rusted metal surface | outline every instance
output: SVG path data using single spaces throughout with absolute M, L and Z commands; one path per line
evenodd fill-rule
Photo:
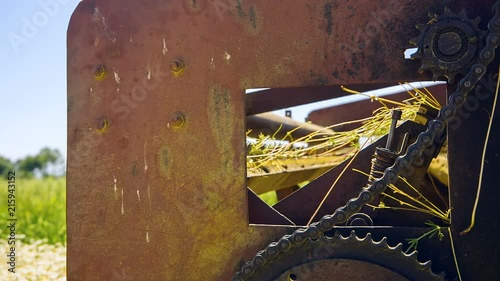
M 245 88 L 281 87 L 330 86 L 350 83 L 424 80 L 417 72 L 418 62 L 403 60 L 402 53 L 409 38 L 418 35 L 413 24 L 426 18 L 427 8 L 435 1 L 319 1 L 312 3 L 304 1 L 163 1 L 83 0 L 72 17 L 68 32 L 68 165 L 67 173 L 68 279 L 73 280 L 228 280 L 243 259 L 247 259 L 263 246 L 285 233 L 286 227 L 249 227 L 245 178 Z
M 458 253 L 458 263 L 464 280 L 500 280 L 500 272 L 496 266 L 483 266 L 487 264 L 500 265 L 500 246 L 497 242 L 500 231 L 500 209 L 498 203 L 500 199 L 500 193 L 498 188 L 500 184 L 499 172 L 500 162 L 500 123 L 497 117 L 493 121 L 485 158 L 482 160 L 482 153 L 485 145 L 486 135 L 496 87 L 496 69 L 494 69 L 480 82 L 482 90 L 471 93 L 463 109 L 459 110 L 459 116 L 449 124 L 448 151 L 449 183 L 451 188 L 450 197 L 453 235 L 456 249 Z M 469 227 L 478 193 L 478 188 L 482 188 L 479 197 L 474 229 L 464 235 L 459 234 Z M 479 187 L 479 176 L 482 171 L 482 185 Z M 479 168 L 484 161 L 484 171 Z
M 292 186 L 287 188 L 281 189 L 276 191 L 277 200 L 279 201 L 285 198 L 290 195 L 296 191 L 300 189 L 300 188 L 297 184 L 296 186 Z
M 249 224 L 258 224 L 278 226 L 279 225 L 294 226 L 294 223 L 285 216 L 269 206 L 256 195 L 253 191 L 249 189 L 248 192 L 249 220 Z

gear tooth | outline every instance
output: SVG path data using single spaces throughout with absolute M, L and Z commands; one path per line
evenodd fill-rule
M 350 233 L 349 237 L 347 238 L 352 239 L 357 239 L 358 238 L 354 230 L 353 229 Z
M 422 58 L 422 54 L 421 53 L 417 51 L 416 53 L 415 51 L 415 53 L 411 55 L 411 59 L 420 59 Z
M 464 18 L 468 17 L 467 16 L 465 8 L 464 8 L 459 12 L 459 16 L 460 16 Z
M 421 264 L 423 267 L 429 271 L 432 271 L 432 261 L 429 260 L 429 261 L 422 263 Z
M 410 252 L 412 253 L 407 254 L 408 257 L 412 257 L 417 258 L 418 252 L 419 251 L 414 250 L 416 251 Z
M 373 241 L 372 236 L 370 232 L 368 232 L 365 237 L 364 240 Z
M 398 251 L 399 252 L 403 252 L 403 245 L 402 243 L 398 243 L 394 248 L 393 246 L 393 249 Z
M 481 21 L 481 17 L 477 16 L 479 17 L 477 17 L 473 19 L 471 19 L 471 21 L 476 27 Z
M 414 37 L 416 38 L 411 38 L 409 41 L 410 44 L 417 46 L 418 40 L 419 42 L 419 37 Z
M 383 246 L 387 246 L 387 237 L 383 237 L 380 241 L 374 243 L 379 244 Z
M 415 26 L 417 30 L 422 31 L 424 31 L 426 27 L 426 24 L 416 24 L 416 26 Z

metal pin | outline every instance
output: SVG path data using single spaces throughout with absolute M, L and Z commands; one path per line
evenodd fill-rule
M 392 120 L 389 133 L 388 136 L 386 145 L 386 149 L 389 149 L 390 151 L 393 142 L 395 129 L 396 129 L 397 121 L 401 118 L 402 112 L 403 111 L 397 110 L 392 110 L 392 116 L 391 118 Z

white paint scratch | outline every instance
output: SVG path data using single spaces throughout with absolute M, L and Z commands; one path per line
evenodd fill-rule
M 148 199 L 150 208 L 151 210 L 151 202 L 150 187 L 148 183 L 147 194 L 148 192 Z
M 93 92 L 93 88 L 91 86 L 89 89 L 90 94 L 91 93 Z
M 124 215 L 124 199 L 123 192 L 124 192 L 122 188 L 121 191 L 121 215 Z
M 151 69 L 149 65 L 149 63 L 146 70 L 147 70 L 147 79 L 150 80 L 151 78 Z
M 231 60 L 231 55 L 226 51 L 225 50 L 224 56 L 223 56 L 227 63 L 229 63 L 230 58 Z
M 146 232 L 146 240 L 149 244 L 150 241 L 149 232 Z
M 214 69 L 215 67 L 214 59 L 212 56 L 211 61 L 209 67 L 209 68 Z
M 93 20 L 95 24 L 106 36 L 112 43 L 115 43 L 116 41 L 115 33 L 111 31 L 104 16 L 102 14 L 99 9 L 99 7 L 95 7 L 94 10 L 93 16 Z M 93 45 L 96 45 L 100 41 L 97 37 Z
M 137 190 L 138 201 L 140 201 L 140 192 L 141 191 Z
M 115 81 L 118 83 L 116 84 L 120 84 L 121 81 L 119 75 L 118 76 L 118 71 L 113 68 L 114 75 Z
M 114 192 L 118 191 L 117 190 L 117 180 L 115 175 L 113 181 L 114 179 Z
M 165 56 L 168 50 L 166 45 L 166 41 L 164 37 L 163 40 L 163 48 L 162 52 Z
M 147 153 L 146 149 L 147 145 L 147 141 L 145 141 L 144 146 L 144 170 L 146 174 L 148 168 L 147 161 L 147 155 L 146 157 Z

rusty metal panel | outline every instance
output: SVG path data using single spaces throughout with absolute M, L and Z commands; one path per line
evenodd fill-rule
M 258 195 L 248 188 L 249 221 L 250 224 L 263 224 L 276 226 L 279 225 L 294 226 L 294 223 L 285 216 L 281 214 L 274 209 L 268 205 L 257 196 Z
M 500 211 L 498 204 L 500 200 L 500 193 L 498 188 L 500 184 L 498 173 L 500 165 L 500 125 L 498 118 L 494 119 L 492 126 L 485 158 L 481 158 L 486 138 L 486 133 L 491 112 L 497 79 L 496 72 L 491 71 L 479 83 L 482 87 L 470 94 L 463 108 L 459 110 L 456 118 L 450 122 L 448 130 L 448 147 L 449 181 L 452 189 L 450 195 L 452 222 L 452 229 L 456 250 L 459 254 L 457 258 L 462 274 L 463 280 L 500 280 L 500 272 L 496 266 L 483 266 L 487 264 L 500 265 L 500 245 L 494 241 L 498 240 L 500 229 L 499 215 Z M 476 198 L 478 199 L 477 211 L 474 229 L 462 236 L 461 232 L 468 228 L 470 224 Z M 480 192 L 478 197 L 478 185 L 481 172 L 483 178 Z M 484 159 L 484 170 L 481 171 L 480 166 Z
M 296 87 L 320 85 L 328 86 L 349 83 L 423 80 L 417 73 L 418 62 L 403 60 L 402 53 L 409 38 L 418 35 L 413 24 L 425 18 L 428 5 L 434 1 L 301 1 L 247 1 L 83 0 L 73 14 L 68 31 L 68 166 L 67 170 L 68 280 L 111 280 L 119 278 L 133 280 L 228 280 L 241 261 L 247 259 L 259 249 L 285 232 L 286 228 L 249 226 L 245 177 L 244 89 L 259 87 Z

